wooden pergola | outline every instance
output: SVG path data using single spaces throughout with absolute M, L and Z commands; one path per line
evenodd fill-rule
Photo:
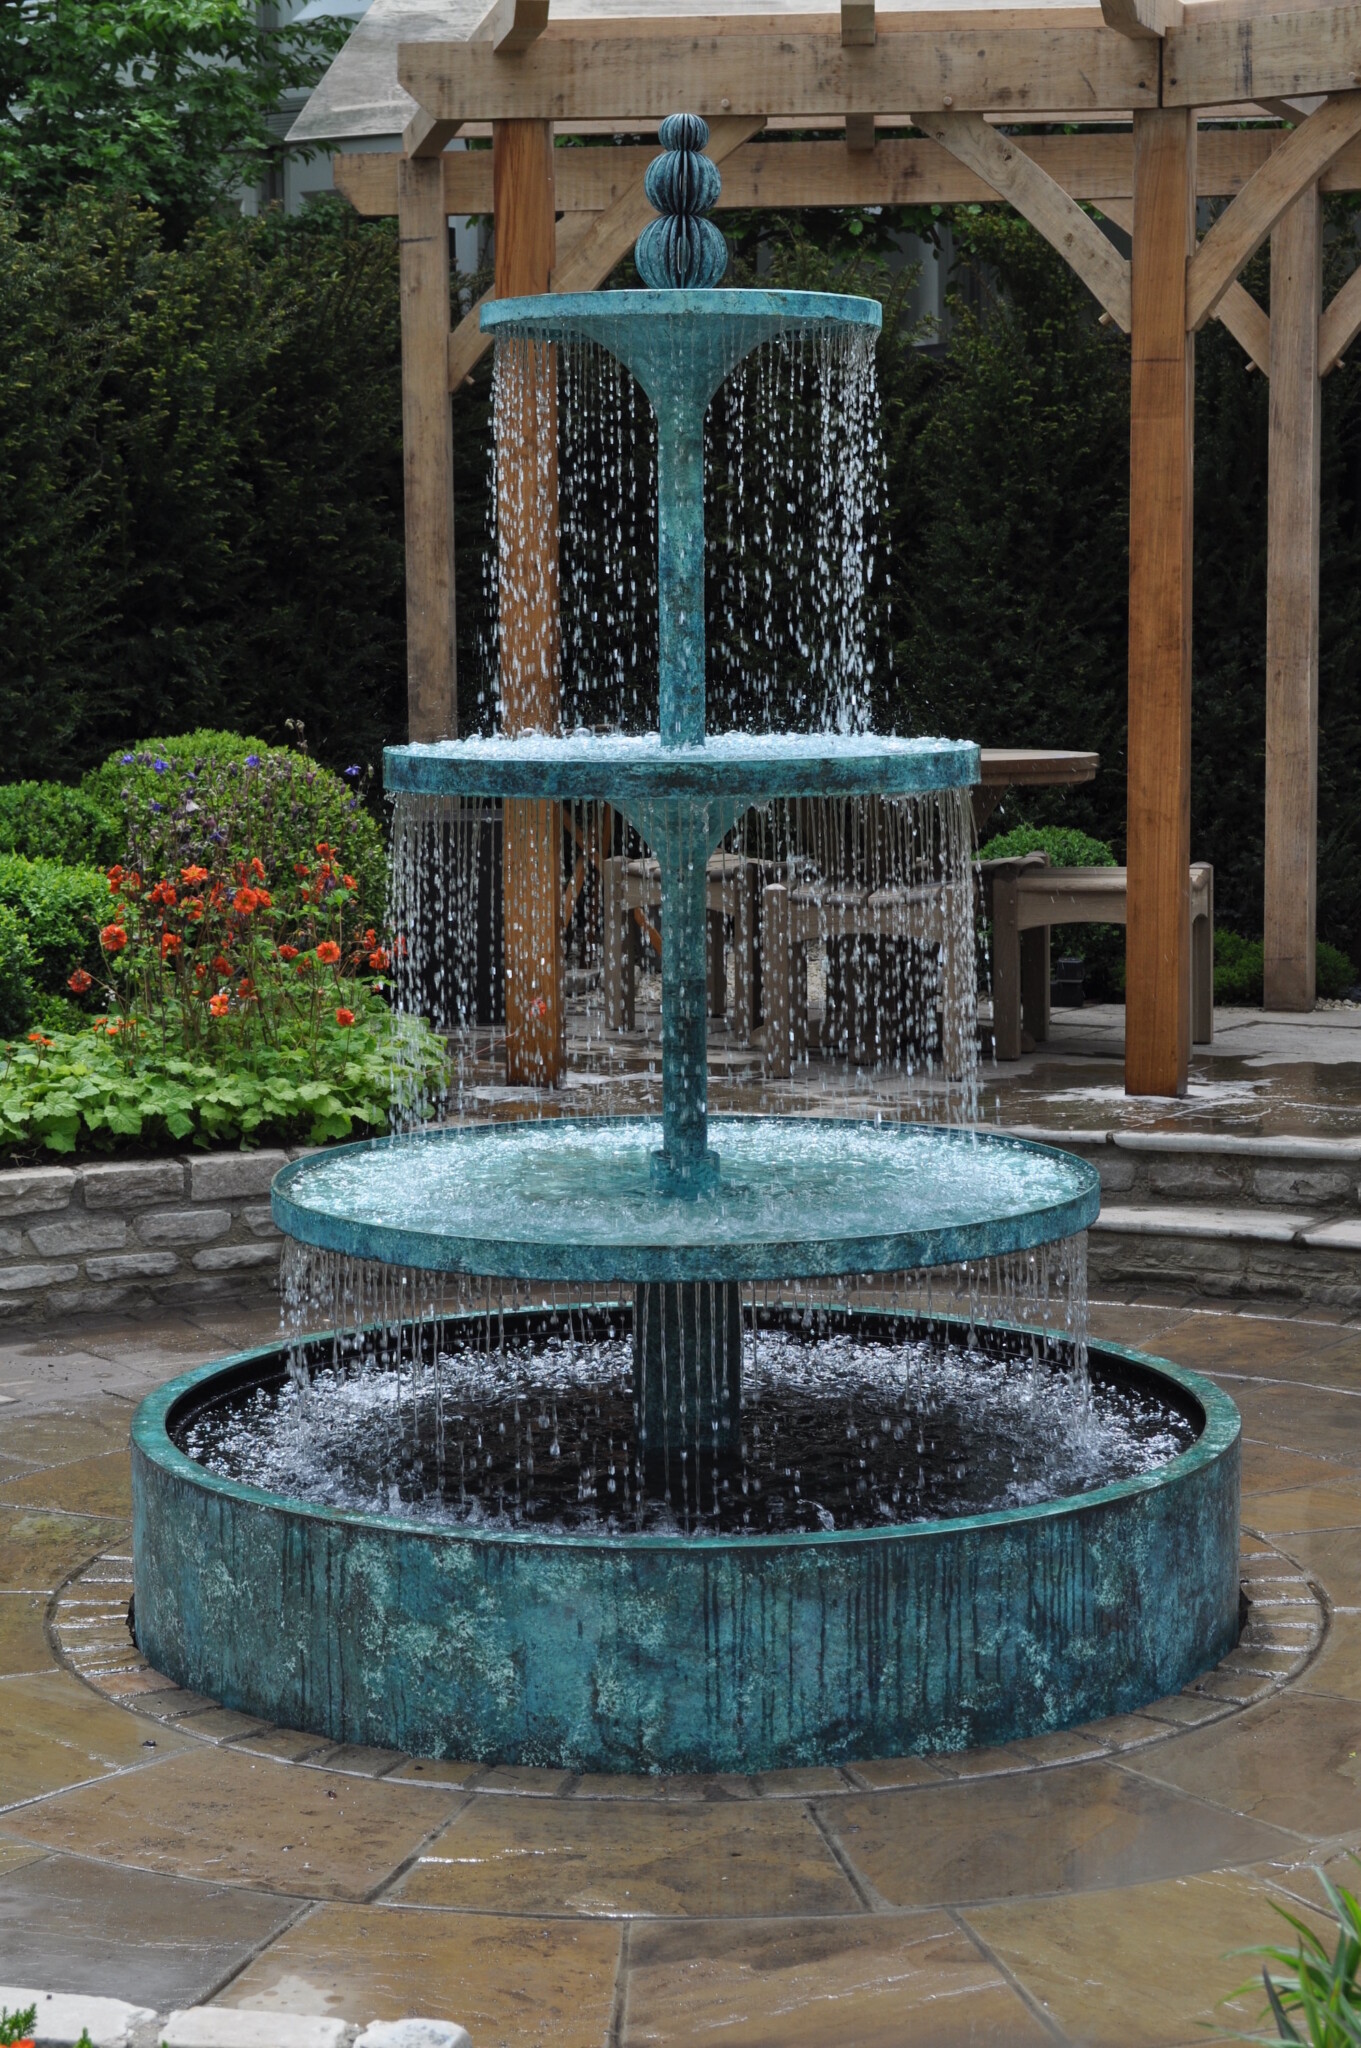
M 1207 320 L 1220 318 L 1271 383 L 1267 595 L 1265 943 L 1267 1005 L 1302 1010 L 1314 1004 L 1321 382 L 1361 330 L 1361 270 L 1322 308 L 1321 193 L 1361 187 L 1361 5 L 1307 5 L 1272 13 L 1250 0 L 1119 0 L 1083 5 L 876 11 L 874 0 L 842 0 L 840 13 L 553 17 L 545 0 L 499 0 L 466 37 L 400 43 L 399 82 L 414 103 L 400 152 L 336 157 L 335 182 L 361 212 L 400 219 L 411 737 L 450 736 L 456 723 L 451 402 L 485 347 L 475 309 L 451 329 L 447 217 L 495 215 L 495 294 L 595 289 L 652 216 L 641 186 L 651 147 L 554 149 L 554 134 L 636 135 L 682 107 L 707 118 L 727 208 L 839 207 L 1006 200 L 1056 248 L 1132 342 L 1126 1087 L 1131 1094 L 1183 1094 L 1188 1074 L 1192 513 L 1194 341 Z M 516 580 L 551 604 L 553 534 L 501 528 L 500 547 L 526 550 L 540 573 Z M 557 712 L 552 675 L 542 674 L 523 700 L 506 704 L 508 726 L 550 725 Z M 521 1078 L 552 1078 L 561 1001 L 548 989 L 549 1038 L 521 1062 Z M 1239 273 L 1270 237 L 1271 317 L 1238 282 Z M 551 621 L 502 617 L 503 642 L 551 633 Z M 491 151 L 449 150 L 456 134 L 488 132 Z M 1088 208 L 1130 233 L 1127 260 Z M 1228 201 L 1199 236 L 1197 200 Z M 522 906 L 529 923 L 557 914 L 549 902 Z

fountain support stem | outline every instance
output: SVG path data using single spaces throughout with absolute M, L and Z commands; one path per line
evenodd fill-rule
M 644 1282 L 635 1287 L 634 1332 L 634 1385 L 639 1453 L 648 1481 L 688 1489 L 694 1495 L 708 1464 L 722 1464 L 740 1448 L 742 1305 L 737 1282 Z
M 706 704 L 705 672 L 706 648 L 703 489 L 703 438 L 704 406 L 687 393 L 677 393 L 657 408 L 660 739 L 663 747 L 702 746 L 705 736 Z

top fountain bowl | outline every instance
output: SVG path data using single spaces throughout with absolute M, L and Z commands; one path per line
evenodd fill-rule
M 757 347 L 783 336 L 857 330 L 876 335 L 883 321 L 879 301 L 851 295 L 815 292 L 719 288 L 546 294 L 490 302 L 481 310 L 481 329 L 495 338 L 543 342 L 588 341 L 599 344 L 629 368 L 656 406 L 690 402 L 704 406 L 728 373 Z

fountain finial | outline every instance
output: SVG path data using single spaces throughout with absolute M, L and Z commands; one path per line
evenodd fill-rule
M 646 227 L 635 245 L 635 264 L 645 284 L 652 289 L 697 289 L 717 286 L 727 269 L 728 251 L 723 233 L 706 217 L 718 199 L 722 182 L 716 165 L 703 152 L 710 138 L 707 124 L 698 116 L 678 112 L 660 124 L 659 137 L 664 153 L 651 161 L 645 177 L 645 195 L 661 217 Z

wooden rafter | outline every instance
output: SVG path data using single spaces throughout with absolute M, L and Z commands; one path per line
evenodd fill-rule
M 1319 376 L 1325 376 L 1338 366 L 1352 342 L 1361 331 L 1361 268 L 1357 268 L 1341 287 L 1322 314 L 1319 325 Z
M 1204 108 L 1239 102 L 1349 91 L 1361 81 L 1361 4 L 1283 8 L 1252 1 L 1231 11 L 1205 5 L 1188 8 L 1181 26 L 1169 29 L 1164 39 L 1162 96 L 1164 105 Z
M 1264 374 L 1270 375 L 1270 319 L 1254 297 L 1236 281 L 1222 297 L 1215 316 L 1239 342 L 1255 367 Z M 1133 226 L 1133 202 L 1117 199 L 1100 201 L 1101 211 L 1118 226 L 1132 234 Z
M 775 106 L 793 118 L 874 112 L 902 117 L 906 109 L 1000 111 L 1015 119 L 1059 109 L 1097 111 L 1152 107 L 1158 103 L 1158 54 L 1154 45 L 1115 34 L 1103 26 L 1028 25 L 1016 16 L 969 18 L 958 14 L 928 28 L 880 33 L 873 47 L 843 46 L 840 35 L 788 29 L 778 33 L 631 33 L 597 36 L 547 35 L 509 63 L 486 43 L 429 42 L 398 45 L 398 78 L 417 103 L 442 119 L 659 120 L 681 103 L 709 119 L 723 113 L 754 114 Z
M 840 31 L 842 44 L 849 47 L 874 45 L 876 38 L 876 19 L 875 0 L 840 0 Z
M 557 263 L 551 280 L 554 292 L 595 290 L 628 252 L 655 212 L 646 197 L 640 175 L 611 205 L 596 216 Z M 486 294 L 462 320 L 449 338 L 449 389 L 458 389 L 492 343 L 480 328 L 481 307 L 492 294 Z M 761 129 L 763 116 L 722 118 L 711 123 L 707 154 L 718 164 Z
M 872 155 L 850 151 L 842 140 L 751 141 L 727 158 L 719 209 L 834 207 L 979 202 L 992 196 L 988 183 L 933 140 L 880 139 Z M 1131 196 L 1133 153 L 1128 133 L 1077 134 L 1018 137 L 1027 154 L 1076 199 L 1099 204 Z M 559 149 L 556 167 L 558 203 L 567 213 L 601 211 L 641 177 L 656 151 L 655 144 Z M 1282 130 L 1236 128 L 1202 130 L 1197 143 L 1199 197 L 1232 197 L 1287 139 Z M 397 157 L 392 151 L 339 155 L 332 159 L 336 189 L 364 216 L 395 215 L 397 203 Z M 457 149 L 443 157 L 447 210 L 452 215 L 492 212 L 491 153 L 485 149 Z M 1361 189 L 1361 140 L 1346 146 L 1322 174 L 1319 187 L 1326 192 Z
M 933 113 L 920 117 L 924 131 L 986 180 L 993 191 L 1010 202 L 1060 253 L 1124 332 L 1130 329 L 1130 266 L 1092 218 L 1017 142 L 972 113 Z
M 462 124 L 456 121 L 436 120 L 419 106 L 405 128 L 402 138 L 402 153 L 410 158 L 422 159 L 441 156 L 457 133 Z
M 1180 27 L 1183 16 L 1182 0 L 1101 0 L 1102 14 L 1107 26 L 1121 34 L 1136 39 L 1160 39 L 1172 28 Z
M 473 32 L 473 39 L 490 42 L 494 49 L 504 54 L 515 54 L 528 48 L 548 27 L 549 0 L 494 0 L 494 4 L 482 18 Z
M 1197 248 L 1188 268 L 1187 315 L 1191 331 L 1197 331 L 1214 311 L 1225 292 L 1293 202 L 1317 181 L 1322 170 L 1361 130 L 1361 93 L 1351 92 L 1329 100 L 1290 134 L 1214 223 Z

